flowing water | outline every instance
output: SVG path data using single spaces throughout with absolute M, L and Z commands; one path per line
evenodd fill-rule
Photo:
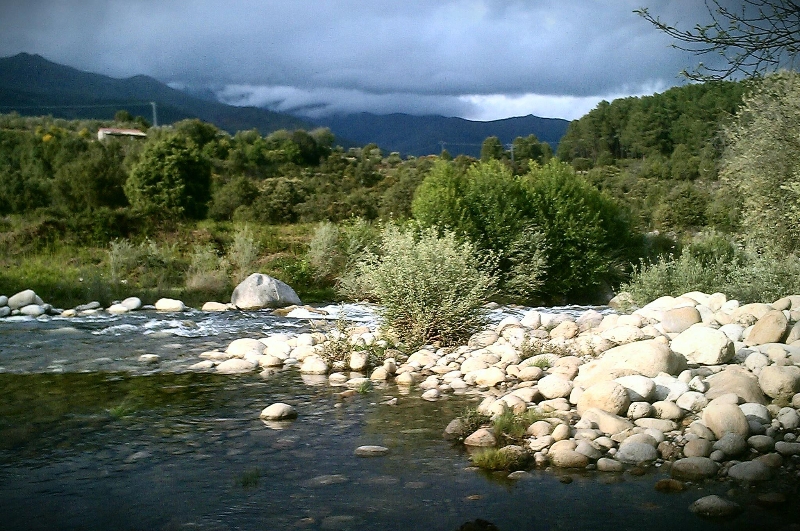
M 238 337 L 262 337 L 272 332 L 297 333 L 321 326 L 316 315 L 280 319 L 263 312 L 208 314 L 197 312 L 170 315 L 142 312 L 117 317 L 93 316 L 71 319 L 7 319 L 0 322 L 0 530 L 144 530 L 397 529 L 453 530 L 481 518 L 501 530 L 598 529 L 775 529 L 800 520 L 797 505 L 790 503 L 778 509 L 764 509 L 749 501 L 758 490 L 712 482 L 673 495 L 655 492 L 654 483 L 665 476 L 654 467 L 642 475 L 536 471 L 519 480 L 473 470 L 463 449 L 442 439 L 443 426 L 478 399 L 474 395 L 452 396 L 434 403 L 421 400 L 418 392 L 403 394 L 391 384 L 345 400 L 321 378 L 303 378 L 292 368 L 264 378 L 256 374 L 225 376 L 187 371 L 201 351 L 222 348 Z M 746 509 L 740 516 L 721 522 L 697 519 L 686 509 L 692 501 L 709 493 L 725 494 L 731 487 Z M 258 419 L 261 408 L 280 400 L 296 407 L 300 416 L 290 423 L 268 424 Z M 370 444 L 389 447 L 388 455 L 371 458 L 355 457 L 354 448 Z M 348 307 L 348 316 L 374 323 L 368 308 Z M 161 360 L 157 365 L 138 362 L 141 354 L 157 354 Z M 397 406 L 380 404 L 390 397 L 398 397 Z

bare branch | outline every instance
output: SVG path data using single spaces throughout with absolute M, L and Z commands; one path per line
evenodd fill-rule
M 728 7 L 719 0 L 704 0 L 711 22 L 706 25 L 697 25 L 691 29 L 682 29 L 664 22 L 659 17 L 652 15 L 646 7 L 635 11 L 640 16 L 676 41 L 673 47 L 699 56 L 718 55 L 724 59 L 724 66 L 708 66 L 701 62 L 692 71 L 683 71 L 684 75 L 693 80 L 722 80 L 741 73 L 746 76 L 759 76 L 783 68 L 792 68 L 800 50 L 800 2 L 791 0 L 740 0 L 739 9 Z

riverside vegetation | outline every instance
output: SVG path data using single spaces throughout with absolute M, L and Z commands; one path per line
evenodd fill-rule
M 241 278 L 258 269 L 287 281 L 306 299 L 317 300 L 348 296 L 388 303 L 388 295 L 351 279 L 379 278 L 380 266 L 402 239 L 438 234 L 436 245 L 459 245 L 485 277 L 479 298 L 534 303 L 606 301 L 621 285 L 642 303 L 658 296 L 695 290 L 727 292 L 746 303 L 797 291 L 797 196 L 796 146 L 781 132 L 798 128 L 798 76 L 787 73 L 740 83 L 714 83 L 672 89 L 663 95 L 604 103 L 571 126 L 555 157 L 532 136 L 515 141 L 515 154 L 528 153 L 533 159 L 511 159 L 494 138 L 486 140 L 481 161 L 446 156 L 402 159 L 397 153 L 386 156 L 374 145 L 343 151 L 327 130 L 270 133 L 265 138 L 253 130 L 231 136 L 195 119 L 148 131 L 147 141 L 93 141 L 94 122 L 4 116 L 1 122 L 3 173 L 0 185 L 5 267 L 0 275 L 0 290 L 10 293 L 29 287 L 62 307 L 98 298 L 105 304 L 134 292 L 148 298 L 179 296 L 193 302 L 224 297 Z M 142 121 L 120 113 L 118 125 L 148 125 Z M 442 328 L 418 334 L 422 341 L 450 333 Z M 659 196 L 658 189 L 687 191 L 679 197 Z M 695 169 L 686 174 L 676 169 L 685 162 Z M 674 224 L 658 213 L 663 211 L 682 223 Z M 653 160 L 668 170 L 653 173 Z M 711 213 L 723 211 L 725 221 Z

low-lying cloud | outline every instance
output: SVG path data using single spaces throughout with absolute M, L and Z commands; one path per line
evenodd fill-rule
M 313 117 L 335 112 L 400 112 L 500 118 L 507 113 L 570 117 L 601 99 L 620 94 L 640 94 L 652 87 L 667 87 L 681 82 L 676 73 L 695 62 L 692 56 L 669 47 L 669 39 L 632 12 L 643 5 L 670 22 L 690 27 L 708 15 L 704 3 L 663 0 L 420 0 L 340 0 L 333 2 L 314 0 L 260 0 L 169 2 L 150 0 L 10 0 L 0 5 L 0 56 L 29 52 L 81 69 L 119 77 L 146 74 L 169 83 L 198 87 L 212 87 L 228 103 L 251 104 Z

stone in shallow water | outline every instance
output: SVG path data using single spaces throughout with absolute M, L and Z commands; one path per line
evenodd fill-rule
M 385 447 L 376 445 L 366 445 L 356 448 L 355 452 L 354 452 L 356 456 L 361 457 L 376 457 L 383 456 L 389 453 L 389 449 Z
M 736 464 L 730 467 L 728 471 L 728 476 L 736 480 L 752 482 L 755 481 L 765 481 L 771 479 L 772 475 L 771 469 L 765 464 L 762 461 L 748 461 Z
M 281 420 L 295 418 L 297 417 L 297 411 L 290 405 L 278 402 L 267 407 L 261 412 L 260 418 L 267 420 Z
M 671 472 L 672 477 L 677 479 L 694 481 L 711 477 L 716 475 L 719 469 L 719 464 L 709 458 L 703 457 L 689 457 L 677 461 L 672 465 Z
M 161 358 L 157 355 L 153 354 L 144 354 L 140 356 L 139 355 L 138 361 L 142 363 L 150 364 L 154 364 L 159 362 Z
M 220 363 L 217 367 L 217 372 L 221 374 L 238 374 L 252 371 L 257 367 L 257 363 L 251 362 L 252 361 L 237 358 L 233 358 Z
M 736 503 L 728 500 L 716 495 L 711 495 L 699 499 L 691 504 L 688 508 L 691 512 L 700 516 L 711 517 L 722 517 L 731 516 L 739 512 L 742 508 Z
M 350 480 L 347 476 L 340 474 L 335 474 L 331 475 L 324 475 L 315 477 L 310 479 L 305 482 L 306 485 L 310 487 L 321 487 L 331 485 L 339 484 L 348 482 Z

